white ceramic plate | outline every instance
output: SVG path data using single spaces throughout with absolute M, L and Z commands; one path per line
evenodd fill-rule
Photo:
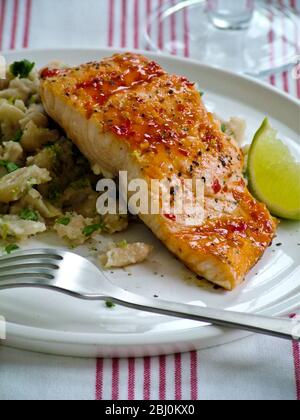
M 84 302 L 52 292 L 29 289 L 0 292 L 0 314 L 7 319 L 7 345 L 42 352 L 88 357 L 103 356 L 137 356 L 179 352 L 207 347 L 241 338 L 246 334 L 239 331 L 231 331 L 193 322 L 152 315 L 123 308 L 107 309 L 103 303 Z M 176 261 L 142 224 L 132 225 L 127 233 L 123 233 L 112 239 L 142 240 L 154 244 L 155 252 L 147 263 L 124 270 L 117 270 L 108 276 L 114 283 L 133 292 L 147 296 L 157 295 L 165 299 L 240 311 L 263 313 L 271 315 L 289 314 L 299 306 L 300 296 L 300 242 L 299 223 L 282 222 L 276 239 L 258 265 L 252 270 L 244 284 L 232 293 L 200 287 L 193 279 L 193 275 L 180 263 Z M 299 102 L 255 80 L 201 65 L 195 62 L 163 56 L 151 56 L 170 72 L 183 74 L 192 80 L 198 82 L 201 90 L 205 92 L 205 101 L 208 108 L 225 118 L 240 116 L 246 119 L 248 124 L 247 137 L 249 142 L 265 116 L 269 116 L 274 127 L 278 128 L 282 138 L 287 142 L 296 155 L 300 158 L 299 129 Z M 9 62 L 25 58 L 36 62 L 38 67 L 54 60 L 59 60 L 74 65 L 111 55 L 112 50 L 49 50 L 45 51 L 23 51 L 4 54 Z M 28 243 L 26 247 L 64 247 L 55 236 L 46 235 Z M 88 248 L 82 248 L 79 252 L 86 256 L 90 254 Z M 102 238 L 106 241 L 113 238 Z

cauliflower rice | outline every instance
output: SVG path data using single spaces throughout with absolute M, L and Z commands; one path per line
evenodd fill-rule
M 128 225 L 127 216 L 109 215 L 102 217 L 96 212 L 96 202 L 99 195 L 96 191 L 96 184 L 99 179 L 93 172 L 88 162 L 57 125 L 46 115 L 39 96 L 39 74 L 31 68 L 33 64 L 25 61 L 11 65 L 7 72 L 6 80 L 0 80 L 0 237 L 9 250 L 14 249 L 11 244 L 46 231 L 53 231 L 73 246 L 81 245 L 98 233 L 115 233 L 126 229 Z M 26 75 L 26 68 L 30 70 Z
M 129 244 L 125 241 L 117 245 L 113 244 L 107 252 L 99 256 L 100 262 L 104 268 L 118 268 L 125 267 L 136 264 L 141 263 L 145 261 L 152 251 L 153 247 L 144 243 L 139 243 Z

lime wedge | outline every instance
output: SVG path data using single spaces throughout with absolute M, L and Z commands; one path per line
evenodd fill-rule
M 248 166 L 249 187 L 254 196 L 259 200 L 265 203 L 273 215 L 281 218 L 295 220 L 300 220 L 300 163 L 296 162 L 289 149 L 282 141 L 277 138 L 277 131 L 272 128 L 266 117 L 262 125 L 256 133 L 249 151 Z

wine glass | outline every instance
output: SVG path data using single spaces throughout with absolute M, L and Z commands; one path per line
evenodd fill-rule
M 154 50 L 194 58 L 210 65 L 256 76 L 263 76 L 281 70 L 285 70 L 296 64 L 300 53 L 299 41 L 300 29 L 300 15 L 291 7 L 287 6 L 288 1 L 280 0 L 169 0 L 149 16 L 145 33 L 146 35 L 147 46 Z

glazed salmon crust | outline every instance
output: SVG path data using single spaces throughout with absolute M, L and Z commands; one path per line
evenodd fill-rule
M 152 179 L 160 180 L 175 177 L 179 179 L 202 179 L 205 183 L 205 221 L 197 226 L 187 226 L 169 215 L 140 215 L 141 219 L 168 248 L 188 267 L 197 274 L 230 291 L 241 283 L 248 272 L 262 256 L 275 235 L 277 224 L 263 204 L 257 202 L 248 191 L 243 175 L 243 154 L 233 139 L 222 132 L 220 124 L 206 109 L 194 84 L 183 77 L 168 74 L 157 64 L 142 56 L 128 53 L 114 56 L 99 62 L 92 62 L 75 68 L 57 69 L 44 69 L 41 74 L 41 95 L 46 111 L 56 121 L 90 161 L 95 170 L 111 177 L 117 177 L 120 171 L 127 171 L 129 181 L 140 177 L 149 183 Z

